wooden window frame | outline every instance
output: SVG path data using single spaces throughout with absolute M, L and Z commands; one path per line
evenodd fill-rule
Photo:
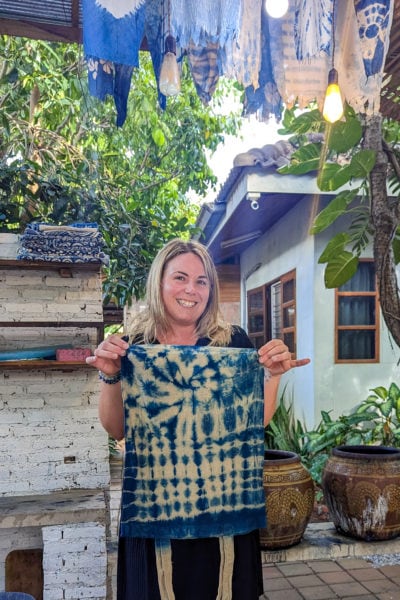
M 271 306 L 271 289 L 276 283 L 280 283 L 281 287 L 280 292 L 280 309 L 281 333 L 280 338 L 284 338 L 285 335 L 289 334 L 293 335 L 294 351 L 291 356 L 295 357 L 296 353 L 297 338 L 296 331 L 296 321 L 297 317 L 296 306 L 296 269 L 284 274 L 278 278 L 254 289 L 247 291 L 247 312 L 248 334 L 250 339 L 256 347 L 260 347 L 259 339 L 263 339 L 262 345 L 271 339 L 271 335 L 272 325 L 270 320 Z M 293 280 L 293 298 L 289 299 L 284 302 L 283 295 L 283 290 L 284 284 Z M 284 311 L 292 307 L 294 310 L 294 324 L 289 326 L 284 327 Z M 255 331 L 250 331 L 250 322 L 252 318 L 261 316 L 263 325 L 262 329 Z M 262 293 L 262 306 L 255 309 L 251 309 L 251 296 Z
M 335 364 L 374 364 L 380 362 L 380 346 L 379 342 L 380 338 L 380 307 L 376 282 L 375 277 L 375 290 L 370 292 L 360 291 L 340 291 L 339 288 L 335 288 Z M 340 298 L 345 297 L 353 297 L 351 296 L 364 297 L 375 297 L 375 325 L 339 325 L 339 306 Z M 339 358 L 339 331 L 350 331 L 352 330 L 357 331 L 361 330 L 374 331 L 375 357 L 366 359 L 357 358 L 351 359 L 347 359 Z M 359 263 L 364 262 L 373 263 L 373 259 L 360 259 Z

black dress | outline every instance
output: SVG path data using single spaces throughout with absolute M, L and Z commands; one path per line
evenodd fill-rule
M 171 540 L 173 572 L 172 576 L 175 600 L 216 600 L 219 578 L 220 552 L 218 538 L 195 539 Z M 117 600 L 161 600 L 158 583 L 154 543 L 154 539 L 120 537 L 118 547 Z M 232 585 L 233 595 L 231 600 L 258 600 L 263 593 L 262 569 L 258 530 L 246 534 L 234 536 L 234 563 Z M 235 326 L 228 347 L 249 348 L 253 346 L 245 331 L 241 327 Z M 197 341 L 197 346 L 207 346 L 210 340 L 202 338 Z

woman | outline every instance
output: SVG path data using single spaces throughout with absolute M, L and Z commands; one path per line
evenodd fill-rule
M 113 335 L 104 340 L 87 362 L 98 369 L 101 382 L 99 405 L 99 418 L 106 431 L 117 440 L 125 436 L 124 410 L 121 387 L 121 359 L 126 355 L 130 344 L 155 344 L 183 346 L 203 346 L 241 348 L 252 348 L 251 342 L 242 328 L 225 323 L 219 313 L 219 294 L 217 274 L 211 258 L 204 246 L 194 241 L 187 242 L 177 239 L 169 242 L 160 250 L 151 267 L 147 283 L 147 307 L 136 318 L 129 333 L 129 339 Z M 215 600 L 218 594 L 220 571 L 220 548 L 216 537 L 171 540 L 173 569 L 172 573 L 173 591 L 176 600 Z M 118 559 L 118 600 L 163 600 L 158 583 L 154 539 L 120 537 Z M 257 530 L 234 536 L 234 558 L 232 582 L 232 600 L 257 600 L 262 593 L 262 572 Z M 281 340 L 272 340 L 258 350 L 259 362 L 265 369 L 264 396 L 264 423 L 268 423 L 274 412 L 280 376 L 291 368 L 307 364 L 309 359 L 293 360 L 288 349 Z

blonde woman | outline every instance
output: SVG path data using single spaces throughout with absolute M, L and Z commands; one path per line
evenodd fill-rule
M 99 401 L 99 418 L 106 431 L 118 441 L 126 435 L 126 423 L 121 380 L 121 363 L 131 345 L 158 345 L 175 347 L 188 346 L 195 348 L 208 347 L 252 349 L 252 343 L 243 329 L 225 322 L 220 315 L 218 280 L 216 270 L 207 249 L 198 242 L 175 239 L 169 242 L 160 250 L 151 267 L 147 282 L 145 310 L 138 314 L 127 336 L 110 336 L 101 343 L 87 362 L 99 370 L 101 389 Z M 167 600 L 167 596 L 176 600 L 215 600 L 221 597 L 221 546 L 217 537 L 202 537 L 190 539 L 171 539 L 172 567 L 170 592 L 161 590 L 160 569 L 157 560 L 154 539 L 121 535 L 119 540 L 117 600 Z M 234 554 L 229 595 L 234 600 L 257 600 L 263 592 L 261 562 L 257 529 L 233 536 Z M 258 350 L 258 361 L 268 375 L 264 383 L 264 424 L 268 423 L 275 410 L 277 391 L 281 375 L 292 368 L 308 364 L 309 359 L 293 360 L 287 346 L 280 340 L 274 339 Z M 124 478 L 123 491 L 128 482 Z

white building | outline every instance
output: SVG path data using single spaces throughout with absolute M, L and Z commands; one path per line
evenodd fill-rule
M 362 256 L 357 273 L 348 284 L 338 289 L 326 289 L 324 282 L 324 264 L 319 264 L 318 260 L 328 241 L 344 222 L 339 220 L 322 234 L 310 235 L 310 227 L 316 214 L 329 202 L 329 196 L 320 192 L 313 175 L 281 175 L 275 171 L 285 158 L 277 145 L 267 146 L 246 156 L 239 155 L 232 170 L 214 202 L 203 206 L 197 222 L 204 234 L 196 236 L 209 248 L 220 273 L 230 268 L 230 287 L 236 274 L 237 298 L 236 315 L 230 305 L 230 315 L 235 314 L 236 321 L 246 329 L 257 347 L 272 337 L 282 336 L 297 358 L 310 357 L 312 362 L 309 366 L 293 370 L 282 379 L 282 386 L 288 384 L 288 392 L 292 394 L 297 417 L 304 420 L 308 427 L 319 425 L 321 410 L 330 411 L 333 418 L 348 411 L 368 396 L 370 388 L 380 385 L 388 387 L 391 382 L 400 380 L 399 349 L 392 339 L 380 312 L 372 259 L 372 247 Z M 224 301 L 225 277 L 221 284 Z

